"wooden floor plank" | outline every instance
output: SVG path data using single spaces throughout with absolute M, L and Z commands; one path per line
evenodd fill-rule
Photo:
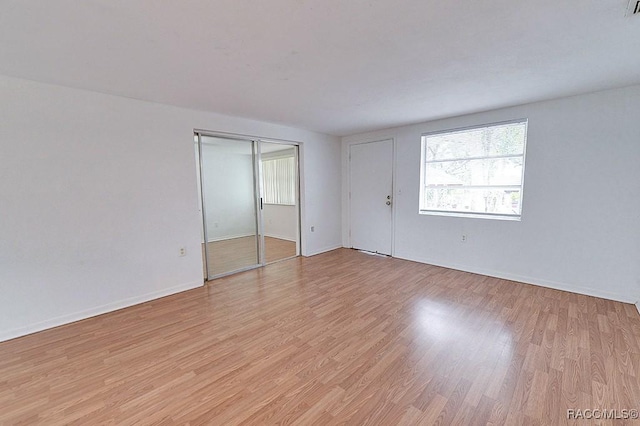
M 0 425 L 35 424 L 399 424 L 583 424 L 567 420 L 567 409 L 634 409 L 640 397 L 640 314 L 630 305 L 396 259 L 378 257 L 343 249 L 308 258 L 295 258 L 214 281 L 203 287 L 0 344 Z M 614 424 L 607 419 L 596 424 Z
M 258 241 L 256 236 L 240 237 L 209 242 L 207 246 L 208 264 L 211 276 L 223 274 L 249 267 L 258 264 Z M 264 240 L 265 256 L 266 263 L 270 263 L 296 256 L 296 242 L 272 237 L 265 236 Z M 205 259 L 205 252 L 203 243 L 203 259 Z

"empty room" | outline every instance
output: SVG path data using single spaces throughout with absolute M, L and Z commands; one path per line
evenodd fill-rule
M 556 1 L 309 0 L 237 1 L 6 0 L 0 3 L 0 425 L 235 425 L 292 424 L 303 425 L 635 425 L 640 418 L 640 0 Z

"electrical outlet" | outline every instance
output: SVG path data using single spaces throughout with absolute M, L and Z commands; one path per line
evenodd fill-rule
M 186 248 L 184 247 L 180 247 L 179 250 L 179 257 L 183 257 L 186 256 Z

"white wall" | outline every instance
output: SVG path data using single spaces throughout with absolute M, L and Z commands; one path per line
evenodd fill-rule
M 640 86 L 602 92 L 391 129 L 343 138 L 343 244 L 348 247 L 348 144 L 394 138 L 396 143 L 395 182 L 394 255 L 397 257 L 628 302 L 640 300 L 640 123 L 636 116 L 640 107 Z M 529 118 L 522 222 L 419 215 L 418 206 L 421 133 L 514 119 Z M 460 241 L 463 232 L 469 238 L 465 244 Z
M 0 341 L 201 285 L 202 273 L 200 242 L 201 221 L 198 208 L 193 139 L 194 128 L 301 141 L 303 230 L 303 254 L 309 255 L 340 246 L 340 144 L 337 138 L 273 124 L 173 107 L 0 76 L 0 322 Z M 186 247 L 188 256 L 178 257 L 179 247 Z M 308 232 L 314 224 L 316 233 Z
M 204 190 L 205 194 L 207 230 L 209 242 L 252 235 L 256 235 L 256 204 L 254 186 L 253 157 L 249 154 L 233 153 L 205 143 L 202 147 L 202 162 L 204 170 L 205 180 Z
M 296 233 L 297 229 L 296 206 L 284 205 L 264 204 L 263 213 L 263 220 L 265 235 L 271 237 L 292 241 L 296 241 L 297 239 Z

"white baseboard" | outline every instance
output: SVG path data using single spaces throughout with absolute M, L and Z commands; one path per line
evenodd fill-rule
M 213 238 L 208 240 L 209 243 L 214 242 L 223 241 L 232 239 L 241 238 L 252 236 L 256 236 L 256 233 L 245 233 L 247 234 L 242 234 L 226 236 L 217 238 Z M 269 234 L 265 233 L 265 236 L 284 240 L 289 241 L 296 242 L 296 239 L 291 237 L 273 234 L 269 233 Z
M 324 253 L 335 250 L 343 247 L 340 243 L 339 245 L 331 246 L 313 251 L 302 256 L 306 257 L 309 257 Z
M 203 285 L 203 281 L 194 281 L 169 288 L 107 304 L 89 309 L 58 317 L 26 326 L 6 331 L 0 332 L 0 342 L 20 337 L 48 329 L 75 322 L 142 303 L 199 287 Z
M 231 235 L 227 236 L 223 236 L 221 237 L 208 239 L 208 242 L 214 242 L 227 240 L 252 236 L 256 236 L 256 234 L 254 233 L 245 233 L 243 234 Z
M 640 315 L 640 301 L 638 301 L 635 305 Z
M 429 259 L 413 256 L 397 255 L 393 256 L 398 258 L 462 271 L 503 279 L 559 290 L 591 296 L 626 303 L 634 304 L 636 300 L 629 297 L 629 296 L 607 291 L 558 282 L 532 277 L 525 276 L 481 268 L 469 267 L 457 264 L 446 264 Z
M 283 240 L 292 242 L 296 242 L 296 239 L 294 238 L 292 239 L 291 237 L 285 236 L 269 233 L 265 233 L 265 237 L 269 237 Z

